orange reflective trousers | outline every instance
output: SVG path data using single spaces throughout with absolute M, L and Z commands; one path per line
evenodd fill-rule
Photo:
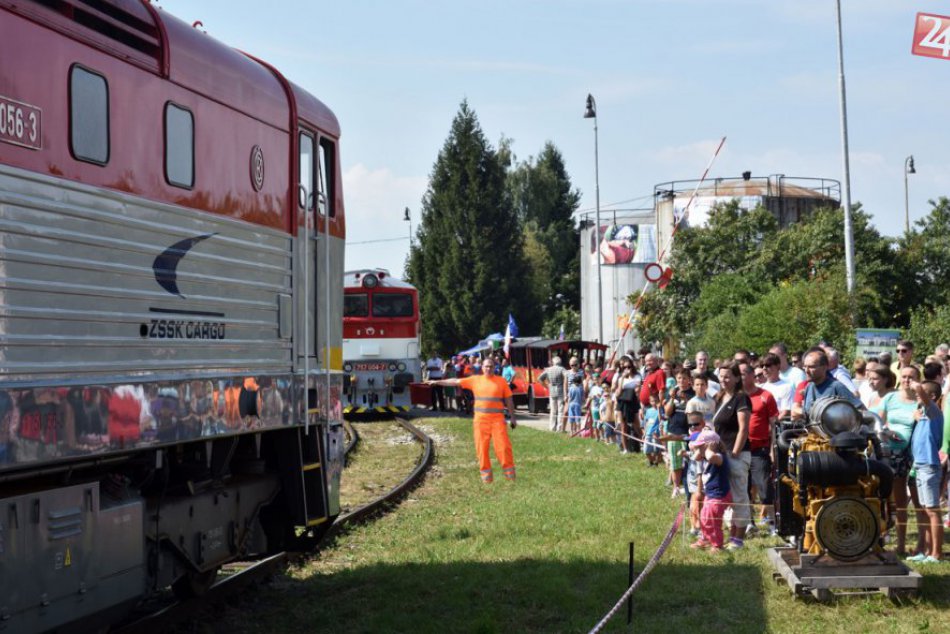
M 473 428 L 476 454 L 479 465 L 482 481 L 488 483 L 493 481 L 492 467 L 489 455 L 489 445 L 493 443 L 496 457 L 501 463 L 505 478 L 509 480 L 515 480 L 515 468 L 512 447 L 508 434 L 506 424 L 503 420 L 495 422 L 478 421 L 473 423 Z

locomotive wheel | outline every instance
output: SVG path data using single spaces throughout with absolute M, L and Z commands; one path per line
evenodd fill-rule
M 216 580 L 219 569 L 220 568 L 216 567 L 210 570 L 202 572 L 189 571 L 177 579 L 172 585 L 172 589 L 175 595 L 179 599 L 188 599 L 202 596 L 209 590 Z
M 529 413 L 533 414 L 537 414 L 539 411 L 533 390 L 529 388 L 528 395 L 528 409 Z
M 862 499 L 854 497 L 841 497 L 825 503 L 818 512 L 815 519 L 815 536 L 820 546 L 834 558 L 843 561 L 855 561 L 870 552 L 879 538 L 879 524 L 877 515 Z

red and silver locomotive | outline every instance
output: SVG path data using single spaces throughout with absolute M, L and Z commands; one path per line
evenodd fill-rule
M 345 407 L 344 412 L 350 414 L 377 413 L 395 413 L 408 411 L 411 406 L 410 384 L 420 380 L 419 337 L 419 306 L 417 290 L 412 285 L 393 277 L 385 269 L 368 269 L 346 272 L 344 280 L 343 357 Z
M 201 592 L 224 562 L 242 556 L 310 546 L 339 512 L 339 481 L 343 463 L 341 346 L 343 257 L 345 232 L 336 117 L 326 106 L 265 63 L 240 53 L 145 2 L 130 0 L 0 0 L 0 341 L 0 623 L 13 631 L 100 627 L 103 610 L 118 614 L 168 585 L 184 593 Z

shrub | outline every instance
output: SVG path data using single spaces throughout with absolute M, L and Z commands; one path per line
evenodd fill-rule
M 850 318 L 848 297 L 843 280 L 837 277 L 830 277 L 784 284 L 775 287 L 754 304 L 742 309 L 734 316 L 729 311 L 716 317 L 703 325 L 703 333 L 694 347 L 706 349 L 712 357 L 729 357 L 738 347 L 763 353 L 776 341 L 784 341 L 790 350 L 804 350 L 824 339 L 839 349 L 846 358 L 850 358 L 854 345 L 854 330 Z
M 910 329 L 904 334 L 915 344 L 915 351 L 920 360 L 932 352 L 938 344 L 950 342 L 950 305 L 942 305 L 931 311 L 924 309 L 918 309 L 911 312 L 911 318 Z

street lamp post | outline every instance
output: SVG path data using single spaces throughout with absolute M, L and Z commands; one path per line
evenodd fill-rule
M 592 118 L 594 122 L 595 150 L 595 169 L 596 221 L 595 231 L 597 262 L 597 305 L 598 339 L 599 344 L 604 342 L 603 331 L 602 273 L 600 247 L 601 232 L 599 186 L 599 164 L 598 135 L 596 102 L 592 95 L 588 94 L 586 102 L 586 110 L 583 118 Z
M 410 211 L 407 206 L 404 211 L 404 221 L 407 221 L 409 224 L 409 245 L 411 250 L 412 244 L 412 225 Z
M 913 154 L 905 158 L 904 171 L 905 199 L 905 230 L 908 234 L 910 232 L 909 211 L 908 174 L 916 174 Z

